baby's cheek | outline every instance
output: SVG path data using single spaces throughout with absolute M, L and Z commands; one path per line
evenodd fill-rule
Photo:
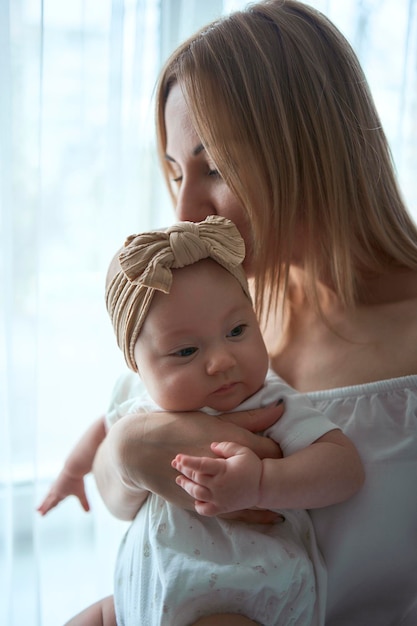
M 170 375 L 165 374 L 161 376 L 155 389 L 153 398 L 162 409 L 170 411 L 184 411 L 195 410 L 199 405 L 195 403 L 196 390 L 189 376 L 180 374 Z

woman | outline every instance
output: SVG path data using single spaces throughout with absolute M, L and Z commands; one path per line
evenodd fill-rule
M 417 230 L 406 210 L 397 185 L 387 143 L 364 76 L 353 51 L 338 30 L 320 13 L 294 0 L 265 1 L 211 24 L 175 50 L 162 72 L 157 93 L 157 120 L 160 154 L 175 206 L 177 219 L 197 221 L 216 213 L 235 221 L 249 250 L 245 270 L 253 279 L 257 309 L 265 327 L 265 337 L 273 369 L 298 391 L 308 393 L 310 399 L 354 441 L 365 465 L 366 481 L 362 491 L 346 503 L 310 512 L 329 574 L 326 625 L 416 626 L 417 620 L 417 503 L 415 495 L 417 465 Z M 133 519 L 138 507 L 136 487 L 145 487 L 185 507 L 192 508 L 193 486 L 189 488 L 190 499 L 178 486 L 170 462 L 178 452 L 207 453 L 211 442 L 219 438 L 218 424 L 213 428 L 203 416 L 189 423 L 183 416 L 161 413 L 144 423 L 140 418 L 121 421 L 101 447 L 95 463 L 97 482 L 109 508 L 120 517 Z M 223 440 L 240 440 L 256 450 L 256 436 L 224 421 Z M 257 422 L 279 417 L 269 409 L 242 417 L 254 431 Z

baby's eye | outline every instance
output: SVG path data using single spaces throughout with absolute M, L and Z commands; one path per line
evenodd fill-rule
M 195 347 L 187 347 L 179 350 L 172 354 L 175 356 L 184 357 L 188 357 L 193 355 L 197 350 L 197 348 Z
M 247 325 L 241 324 L 232 329 L 229 334 L 228 336 L 233 337 L 238 337 L 242 335 Z
M 221 177 L 219 172 L 218 170 L 213 168 L 214 169 L 209 169 L 208 174 L 208 176 L 213 177 Z

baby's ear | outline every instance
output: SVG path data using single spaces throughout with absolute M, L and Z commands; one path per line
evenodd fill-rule
M 105 286 L 106 290 L 114 277 L 121 269 L 121 267 L 119 261 L 119 256 L 122 249 L 121 247 L 116 253 L 111 261 L 107 272 Z

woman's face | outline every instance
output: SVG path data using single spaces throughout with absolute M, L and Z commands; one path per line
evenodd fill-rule
M 175 213 L 179 221 L 202 221 L 209 215 L 218 215 L 229 219 L 234 222 L 245 242 L 246 248 L 245 270 L 250 274 L 250 262 L 251 248 L 250 225 L 242 207 L 229 188 L 219 174 L 213 161 L 202 145 L 201 141 L 192 124 L 188 109 L 180 87 L 176 83 L 170 91 L 165 109 L 165 121 L 167 138 L 166 157 L 171 174 L 173 190 L 176 197 Z

